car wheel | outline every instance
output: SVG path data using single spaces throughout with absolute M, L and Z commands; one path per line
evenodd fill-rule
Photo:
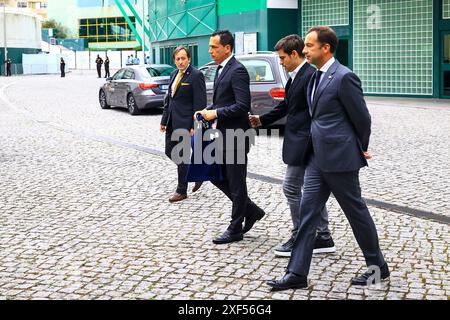
M 99 95 L 99 102 L 102 109 L 110 109 L 111 106 L 107 104 L 107 100 L 105 92 L 102 90 L 100 90 Z
M 135 99 L 131 93 L 127 95 L 127 102 L 128 110 L 131 115 L 135 115 L 139 114 L 139 110 L 136 103 Z

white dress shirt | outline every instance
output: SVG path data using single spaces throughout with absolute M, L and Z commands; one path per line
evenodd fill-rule
M 221 67 L 218 72 L 218 76 L 220 76 L 221 73 L 226 65 L 231 59 L 234 55 L 233 54 L 231 55 L 221 63 L 219 64 Z
M 189 68 L 190 64 L 185 68 L 185 69 L 181 71 L 179 69 L 177 74 L 178 75 L 176 75 L 172 84 L 171 92 L 173 93 L 175 88 L 176 82 L 177 82 L 176 80 L 180 72 L 181 72 L 185 73 L 188 68 Z
M 290 72 L 290 78 L 292 79 L 292 83 L 294 81 L 297 74 L 302 67 L 307 63 L 306 58 L 294 71 Z

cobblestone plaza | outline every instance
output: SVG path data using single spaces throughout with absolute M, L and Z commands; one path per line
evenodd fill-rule
M 158 132 L 161 113 L 152 110 L 134 118 L 122 109 L 101 110 L 97 102 L 98 89 L 103 82 L 90 72 L 73 72 L 63 79 L 57 76 L 25 76 L 0 79 L 0 279 L 0 299 L 435 299 L 448 300 L 450 296 L 449 240 L 450 206 L 450 106 L 447 100 L 383 98 L 366 98 L 373 120 L 370 150 L 374 157 L 361 172 L 362 190 L 378 229 L 381 247 L 392 272 L 389 281 L 376 288 L 367 289 L 350 286 L 349 279 L 365 270 L 364 260 L 343 213 L 332 197 L 328 203 L 331 231 L 337 247 L 337 253 L 313 256 L 309 289 L 271 293 L 264 281 L 282 276 L 287 259 L 274 257 L 272 249 L 285 240 L 289 233 L 291 223 L 289 211 L 281 186 L 285 168 L 281 160 L 282 137 L 259 136 L 249 155 L 249 194 L 268 214 L 239 242 L 218 247 L 210 241 L 225 228 L 230 218 L 231 203 L 209 183 L 182 202 L 171 204 L 167 201 L 176 184 L 176 167 L 164 154 L 164 135 Z

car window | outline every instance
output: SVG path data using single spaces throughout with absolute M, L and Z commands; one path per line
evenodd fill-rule
M 134 78 L 134 74 L 133 70 L 129 69 L 127 69 L 124 74 L 123 77 L 123 79 L 134 79 L 135 77 Z
M 270 82 L 275 81 L 274 74 L 270 62 L 265 60 L 255 59 L 250 59 L 246 60 L 239 60 L 246 68 L 249 74 L 251 82 Z
M 206 83 L 207 82 L 213 82 L 214 80 L 217 67 L 218 66 L 210 66 L 200 69 L 200 70 L 204 75 Z
M 176 69 L 170 66 L 153 66 L 151 67 L 147 67 L 146 69 L 148 73 L 151 77 L 168 76 Z
M 118 80 L 122 79 L 125 72 L 125 69 L 121 69 L 115 73 L 113 77 L 113 80 Z

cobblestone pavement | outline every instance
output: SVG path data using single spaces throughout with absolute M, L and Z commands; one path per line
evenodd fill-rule
M 382 249 L 392 270 L 392 277 L 378 288 L 367 289 L 349 286 L 349 279 L 365 269 L 362 255 L 352 235 L 350 227 L 334 198 L 329 201 L 330 225 L 337 248 L 336 254 L 314 256 L 308 289 L 271 294 L 263 281 L 282 276 L 287 259 L 273 257 L 273 248 L 286 239 L 291 224 L 288 210 L 280 185 L 259 179 L 248 179 L 251 198 L 269 213 L 241 242 L 220 246 L 212 244 L 211 239 L 226 228 L 230 213 L 230 202 L 208 183 L 186 200 L 177 204 L 169 204 L 167 200 L 176 183 L 176 167 L 162 155 L 139 151 L 141 146 L 153 151 L 163 150 L 163 136 L 157 131 L 161 113 L 150 112 L 134 117 L 119 109 L 100 110 L 97 100 L 97 91 L 103 80 L 90 73 L 76 72 L 63 79 L 54 76 L 0 78 L 0 130 L 2 138 L 0 153 L 0 299 L 342 299 L 450 299 L 449 224 L 370 206 L 379 234 Z M 367 98 L 374 122 L 371 148 L 374 158 L 361 175 L 364 197 L 429 212 L 444 218 L 450 216 L 449 186 L 449 156 L 450 108 L 438 101 L 429 106 L 419 102 L 408 107 L 400 100 Z M 281 160 L 281 139 L 260 136 L 250 155 L 249 172 L 282 179 L 284 170 Z

